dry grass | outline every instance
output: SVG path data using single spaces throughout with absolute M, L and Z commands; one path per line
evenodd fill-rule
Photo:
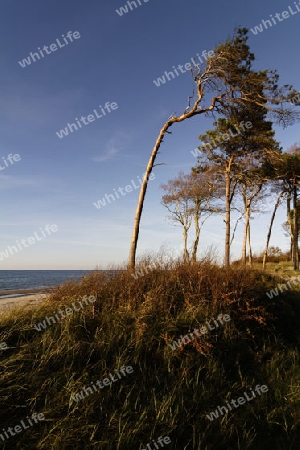
M 255 271 L 221 268 L 208 258 L 195 265 L 184 265 L 178 261 L 148 258 L 141 262 L 138 270 L 151 263 L 152 270 L 136 279 L 128 271 L 121 271 L 111 278 L 98 271 L 85 277 L 78 283 L 70 282 L 58 288 L 44 305 L 31 311 L 17 310 L 0 319 L 0 342 L 6 341 L 10 348 L 1 354 L 0 412 L 2 428 L 14 427 L 30 412 L 44 412 L 46 420 L 4 442 L 4 449 L 74 450 L 91 449 L 98 450 L 128 450 L 144 448 L 147 443 L 161 435 L 168 435 L 172 440 L 167 450 L 295 450 L 299 448 L 300 434 L 299 342 L 300 320 L 299 292 L 288 291 L 270 301 L 265 293 L 280 281 L 270 275 Z M 266 384 L 270 391 L 258 400 L 244 405 L 211 423 L 205 416 L 229 398 L 236 398 L 243 392 L 257 384 Z M 167 344 L 221 313 L 230 314 L 231 320 L 226 325 L 175 351 L 171 351 Z M 100 380 L 123 365 L 132 365 L 134 373 L 77 403 L 71 397 L 94 380 Z M 67 307 L 85 295 L 95 295 L 98 301 L 39 332 L 32 326 L 59 309 Z

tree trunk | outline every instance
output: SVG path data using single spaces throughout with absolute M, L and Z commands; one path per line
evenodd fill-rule
M 294 183 L 293 190 L 293 223 L 293 238 L 294 242 L 293 251 L 294 260 L 293 258 L 294 266 L 294 270 L 299 270 L 299 258 L 298 237 L 298 220 L 297 199 L 297 187 Z
M 183 232 L 184 249 L 184 262 L 187 263 L 189 262 L 189 254 L 187 248 L 188 229 L 185 226 Z
M 180 117 L 173 117 L 166 122 L 159 134 L 149 159 L 141 187 L 136 210 L 129 254 L 129 259 L 128 266 L 132 271 L 135 267 L 136 251 L 139 233 L 140 222 L 148 183 L 148 179 L 154 166 L 154 163 L 161 144 L 166 133 L 170 133 L 168 130 L 174 123 L 181 122 L 189 118 L 214 110 L 216 101 L 224 97 L 225 93 L 212 98 L 210 107 L 197 109 L 202 99 L 203 93 L 201 86 L 201 76 L 197 83 L 197 97 L 192 107 L 190 107 L 190 96 L 189 99 L 188 106 Z
M 250 210 L 250 201 L 247 200 L 246 189 L 245 185 L 243 191 L 243 196 L 245 212 L 245 224 L 243 241 L 242 258 L 242 263 L 243 267 L 246 267 L 247 251 L 247 239 L 249 230 Z
M 225 238 L 225 257 L 224 259 L 225 267 L 229 267 L 230 265 L 230 233 L 231 207 L 231 203 L 230 199 L 231 193 L 231 180 L 229 172 L 230 169 L 225 171 L 225 184 L 226 188 L 225 197 L 225 223 L 226 227 Z
M 242 255 L 242 266 L 245 267 L 246 267 L 246 253 L 247 237 L 247 228 L 245 224 L 243 238 Z
M 249 266 L 251 269 L 252 265 L 252 254 L 251 243 L 250 226 L 250 218 L 249 216 L 248 223 L 247 231 L 248 241 L 249 257 Z
M 164 136 L 169 127 L 173 124 L 168 122 L 167 122 L 161 130 L 157 140 L 151 154 L 142 183 L 139 195 L 138 202 L 135 215 L 133 231 L 131 241 L 130 251 L 129 258 L 129 266 L 132 270 L 135 267 L 136 251 L 139 232 L 141 216 L 143 208 L 144 202 L 145 197 L 148 184 L 148 179 L 152 171 L 157 154 Z
M 276 202 L 274 208 L 271 219 L 267 236 L 266 245 L 263 257 L 263 271 L 264 269 L 265 271 L 268 252 L 269 243 L 271 236 L 273 223 L 276 215 L 277 210 L 281 201 L 282 195 L 284 194 L 280 194 L 278 197 Z
M 195 224 L 195 238 L 193 246 L 192 258 L 192 262 L 196 262 L 197 258 L 197 252 L 200 234 L 199 219 L 199 205 L 197 201 L 195 203 L 194 226 Z
M 245 268 L 246 266 L 246 250 L 248 233 L 250 232 L 249 222 L 250 216 L 250 208 L 249 203 L 247 206 L 247 200 L 245 203 L 245 224 L 243 240 L 242 259 L 242 264 Z
M 287 218 L 288 224 L 290 231 L 290 260 L 293 261 L 294 261 L 294 237 L 293 239 L 294 233 L 293 224 L 291 210 L 291 197 L 289 192 L 287 199 Z

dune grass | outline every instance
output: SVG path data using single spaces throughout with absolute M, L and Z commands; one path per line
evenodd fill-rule
M 140 450 L 160 436 L 169 436 L 172 442 L 165 447 L 170 450 L 295 450 L 300 448 L 300 293 L 296 289 L 287 291 L 270 300 L 265 294 L 281 280 L 273 275 L 254 270 L 222 269 L 208 259 L 193 265 L 185 265 L 178 261 L 148 260 L 139 262 L 140 268 L 152 262 L 152 269 L 136 279 L 127 271 L 121 271 L 110 278 L 96 271 L 77 282 L 69 282 L 58 288 L 43 305 L 28 311 L 17 309 L 0 317 L 0 342 L 6 342 L 10 349 L 0 352 L 0 406 L 1 430 L 13 427 L 33 412 L 45 414 L 45 420 L 0 443 L 5 449 L 102 450 Z M 230 314 L 229 322 L 173 351 L 168 344 L 220 314 Z M 231 399 L 235 399 L 258 384 L 268 386 L 268 392 L 212 421 L 205 416 Z M 33 325 L 67 307 L 85 295 L 97 296 L 97 301 L 38 332 Z M 77 402 L 73 396 L 91 383 L 104 378 L 123 366 L 132 366 L 134 372 Z

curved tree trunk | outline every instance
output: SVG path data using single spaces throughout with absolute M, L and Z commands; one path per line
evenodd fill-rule
M 135 216 L 130 249 L 128 265 L 130 269 L 134 269 L 135 265 L 137 243 L 138 241 L 140 222 L 148 183 L 148 179 L 154 166 L 154 163 L 161 144 L 166 133 L 170 135 L 169 129 L 174 123 L 183 121 L 191 117 L 214 110 L 216 101 L 224 97 L 227 92 L 223 93 L 216 97 L 212 98 L 210 107 L 197 109 L 202 99 L 203 94 L 201 84 L 202 78 L 205 74 L 205 72 L 200 75 L 199 79 L 197 82 L 197 98 L 191 108 L 190 105 L 190 96 L 188 106 L 180 117 L 173 117 L 167 121 L 160 131 L 148 162 L 144 178 L 143 179 L 139 195 Z
M 133 231 L 131 241 L 130 251 L 129 258 L 129 266 L 132 270 L 135 266 L 135 262 L 137 243 L 138 239 L 141 216 L 143 208 L 144 202 L 145 197 L 148 184 L 148 179 L 152 171 L 157 154 L 162 141 L 165 134 L 172 124 L 173 123 L 167 122 L 161 130 L 157 140 L 151 154 L 142 183 L 139 195 L 138 202 L 135 215 Z

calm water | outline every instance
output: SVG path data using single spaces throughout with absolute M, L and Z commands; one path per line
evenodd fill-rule
M 23 289 L 34 289 L 55 286 L 59 285 L 68 280 L 73 279 L 77 280 L 89 273 L 94 272 L 91 270 L 0 270 L 0 291 L 7 291 L 5 296 L 0 296 L 0 298 L 11 297 L 9 291 Z

